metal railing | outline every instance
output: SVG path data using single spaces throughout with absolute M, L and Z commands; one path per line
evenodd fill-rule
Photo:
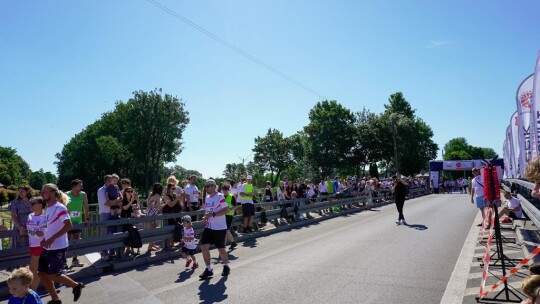
M 123 225 L 135 225 L 141 223 L 146 225 L 140 232 L 143 243 L 173 238 L 175 225 L 166 225 L 169 219 L 177 219 L 187 215 L 201 219 L 205 211 L 200 209 L 199 211 L 184 212 L 134 218 L 127 218 L 105 221 L 92 221 L 87 224 L 75 224 L 73 229 L 83 229 L 83 238 L 76 240 L 71 240 L 67 256 L 79 255 L 98 252 L 114 248 L 122 248 L 128 236 L 126 232 L 119 232 L 112 234 L 102 233 L 106 227 L 115 226 L 121 231 Z M 256 208 L 264 208 L 268 222 L 276 222 L 281 216 L 282 206 L 286 204 L 286 211 L 290 215 L 295 213 L 295 204 L 297 208 L 297 214 L 302 213 L 332 211 L 332 207 L 343 206 L 361 208 L 366 206 L 367 199 L 364 195 L 344 198 L 333 196 L 318 197 L 312 200 L 303 198 L 294 200 L 268 202 L 256 204 Z M 4 269 L 27 264 L 29 259 L 28 247 L 0 250 L 0 269 Z M 381 190 L 373 199 L 373 203 L 392 202 L 390 190 Z M 408 199 L 429 194 L 429 190 L 421 188 L 409 190 Z M 195 221 L 192 225 L 198 237 L 204 228 L 205 222 Z M 0 232 L 0 238 L 16 237 L 16 231 Z M 242 215 L 235 215 L 232 226 L 241 225 Z M 255 213 L 254 222 L 259 226 L 261 219 L 261 211 Z M 156 228 L 148 228 L 152 222 L 164 223 Z

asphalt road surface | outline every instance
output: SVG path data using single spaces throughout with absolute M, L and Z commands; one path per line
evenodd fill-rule
M 310 226 L 279 233 L 242 244 L 231 253 L 231 276 L 221 277 L 222 265 L 214 265 L 214 278 L 202 282 L 198 278 L 204 267 L 194 271 L 185 269 L 183 260 L 168 261 L 158 265 L 150 265 L 115 274 L 86 279 L 86 286 L 78 303 L 214 303 L 218 302 L 239 303 L 434 303 L 440 302 L 476 213 L 477 209 L 471 205 L 467 195 L 453 194 L 439 194 L 414 199 L 405 202 L 404 215 L 410 226 L 396 226 L 397 212 L 394 204 L 321 222 Z M 63 303 L 72 303 L 71 289 L 63 287 L 60 294 Z M 218 252 L 214 249 L 211 253 L 215 258 Z M 202 262 L 202 254 L 197 254 L 197 258 Z

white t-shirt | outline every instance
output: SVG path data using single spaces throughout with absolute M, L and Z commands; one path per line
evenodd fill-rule
M 206 212 L 210 213 L 214 212 L 216 213 L 228 207 L 226 200 L 223 194 L 219 193 L 215 193 L 213 197 L 209 196 L 211 195 L 206 196 L 204 207 Z M 226 218 L 225 214 L 220 216 L 210 217 L 205 227 L 212 230 L 227 230 Z
M 106 187 L 105 185 L 98 189 L 97 193 L 99 212 L 102 213 L 110 213 L 111 211 L 110 206 L 105 205 L 106 201 L 107 203 L 106 191 Z
M 184 240 L 184 244 L 183 247 L 192 250 L 196 249 L 195 232 L 193 228 L 185 228 L 183 229 L 184 237 L 187 238 L 192 238 L 192 240 L 188 241 Z
M 46 241 L 58 232 L 65 226 L 64 221 L 70 219 L 67 207 L 57 201 L 55 204 L 47 208 L 44 214 L 46 219 L 46 227 L 44 232 L 45 236 Z M 67 248 L 69 245 L 67 231 L 65 234 L 55 239 L 49 248 L 43 248 L 49 250 L 55 250 Z
M 238 184 L 237 187 L 237 199 L 236 197 L 237 203 L 242 203 L 242 199 L 240 193 L 245 191 L 245 184 Z
M 27 230 L 29 238 L 29 247 L 40 247 L 40 244 L 43 238 L 36 235 L 37 232 L 39 231 L 43 232 L 46 227 L 46 218 L 44 213 L 38 216 L 34 215 L 34 213 L 28 214 L 27 225 Z
M 200 193 L 198 187 L 195 185 L 188 184 L 184 190 L 185 194 L 189 196 L 188 202 L 193 204 L 197 204 L 199 203 L 199 199 Z
M 328 187 L 326 182 L 323 182 L 319 184 L 319 191 L 320 193 L 324 193 L 328 192 Z
M 483 181 L 481 175 L 478 175 L 478 176 L 472 179 L 472 188 L 474 189 L 475 193 L 475 197 L 483 197 L 484 195 L 484 188 Z
M 513 197 L 509 200 L 508 201 L 508 207 L 509 209 L 513 209 L 518 207 L 521 207 L 521 205 L 519 200 Z M 522 209 L 520 208 L 520 210 L 518 211 L 513 211 L 518 218 L 522 218 Z

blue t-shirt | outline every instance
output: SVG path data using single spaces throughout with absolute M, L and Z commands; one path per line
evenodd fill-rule
M 22 298 L 18 297 L 10 296 L 8 303 L 9 304 L 43 304 L 42 300 L 36 292 L 30 289 L 29 288 L 29 293 L 23 297 Z

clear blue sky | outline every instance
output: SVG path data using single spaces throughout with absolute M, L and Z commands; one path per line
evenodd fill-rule
M 277 128 L 287 135 L 293 134 L 308 123 L 308 113 L 319 97 L 273 74 L 167 14 L 146 0 L 114 1 L 23 1 L 8 0 L 0 2 L 0 84 L 1 134 L 0 145 L 14 147 L 34 170 L 43 169 L 56 172 L 55 155 L 75 134 L 113 108 L 116 101 L 129 99 L 133 90 L 160 88 L 186 101 L 191 121 L 185 133 L 185 149 L 178 157 L 177 164 L 200 171 L 206 176 L 220 175 L 226 163 L 237 162 L 250 155 L 254 137 L 265 134 L 269 127 Z M 436 142 L 442 147 L 450 138 L 464 136 L 472 145 L 491 147 L 501 154 L 506 126 L 515 108 L 516 87 L 533 69 L 540 43 L 539 2 L 534 0 L 446 1 L 286 1 L 177 1 L 161 0 L 163 4 L 206 29 L 317 91 L 325 98 L 334 99 L 356 112 L 364 107 L 380 113 L 390 94 L 401 90 L 423 120 L 433 127 Z

